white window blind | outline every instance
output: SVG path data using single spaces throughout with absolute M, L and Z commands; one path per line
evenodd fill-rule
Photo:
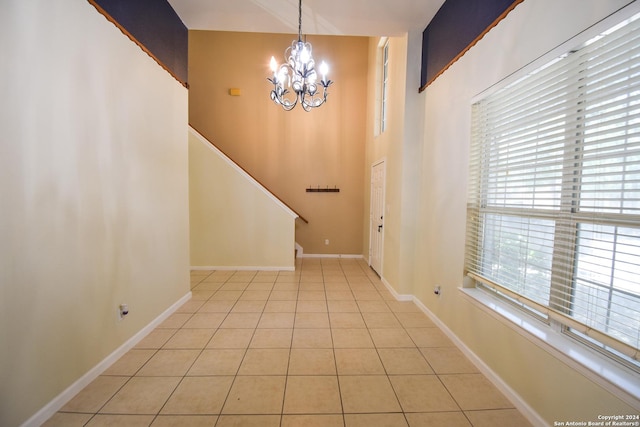
M 472 105 L 472 138 L 467 228 L 466 272 L 480 284 L 551 320 L 560 322 L 566 331 L 578 334 L 637 363 L 640 344 L 640 20 L 633 18 Z

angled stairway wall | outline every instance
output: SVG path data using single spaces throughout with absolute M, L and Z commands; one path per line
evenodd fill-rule
M 193 268 L 230 269 L 295 270 L 295 220 L 299 216 L 257 182 L 191 127 L 189 133 L 189 175 L 191 263 Z

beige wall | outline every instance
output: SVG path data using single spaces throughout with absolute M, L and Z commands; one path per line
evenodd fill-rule
M 272 196 L 201 136 L 193 131 L 189 131 L 189 140 L 190 250 L 191 265 L 197 267 L 208 267 L 294 270 L 295 240 L 295 219 L 297 215 Z
M 405 126 L 403 157 L 387 154 L 389 169 L 402 168 L 401 201 L 390 206 L 388 218 L 399 217 L 399 258 L 385 253 L 384 278 L 400 293 L 413 294 L 451 330 L 473 352 L 547 422 L 594 419 L 605 413 L 638 413 L 634 409 L 596 383 L 469 301 L 458 289 L 462 283 L 465 236 L 467 173 L 470 137 L 470 108 L 472 98 L 499 81 L 629 2 L 622 0 L 568 0 L 561 2 L 541 0 L 523 2 L 422 94 L 416 96 L 418 81 L 411 83 L 413 69 L 407 69 L 407 92 L 404 106 L 409 106 L 419 97 L 421 104 L 405 111 Z M 410 34 L 406 60 L 409 65 L 419 54 L 419 45 Z M 367 152 L 374 158 L 378 156 L 378 140 L 368 138 Z M 408 217 L 401 211 L 414 200 L 415 214 Z M 442 286 L 441 296 L 437 297 L 432 293 L 435 285 Z M 422 115 L 419 121 L 407 117 L 420 110 Z M 387 193 L 397 190 L 397 185 L 388 182 Z M 403 264 L 404 254 L 411 255 L 413 262 Z
M 327 61 L 331 67 L 329 77 L 336 82 L 331 86 L 327 104 L 309 113 L 298 107 L 290 112 L 285 112 L 270 100 L 269 95 L 272 86 L 266 79 L 271 76 L 269 61 L 272 55 L 282 63 L 284 51 L 297 36 L 278 34 L 237 33 L 206 31 L 189 31 L 189 120 L 194 127 L 225 153 L 309 222 L 297 221 L 296 240 L 303 248 L 305 254 L 362 254 L 362 231 L 365 128 L 367 96 L 367 72 L 368 38 L 308 36 L 308 41 L 312 43 L 314 59 Z M 305 193 L 306 187 L 319 186 L 339 186 L 340 193 Z M 240 88 L 241 96 L 233 97 L 228 94 L 229 88 Z M 329 246 L 323 243 L 329 238 Z
M 189 291 L 187 113 L 187 90 L 168 74 L 85 1 L 8 0 L 3 2 L 0 17 L 0 43 L 4 60 L 0 82 L 0 282 L 0 426 L 19 426 Z M 118 304 L 129 303 L 130 313 L 122 322 L 117 317 Z

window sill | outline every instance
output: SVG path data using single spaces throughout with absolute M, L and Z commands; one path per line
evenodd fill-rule
M 521 312 L 516 308 L 494 296 L 477 288 L 458 288 L 468 300 L 488 313 L 527 339 L 550 353 L 633 407 L 640 407 L 640 384 L 637 373 L 561 333 L 554 330 L 548 325 Z

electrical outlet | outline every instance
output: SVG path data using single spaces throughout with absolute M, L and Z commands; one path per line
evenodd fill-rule
M 324 245 L 329 245 L 330 242 L 329 239 L 325 239 L 324 243 L 326 244 Z

